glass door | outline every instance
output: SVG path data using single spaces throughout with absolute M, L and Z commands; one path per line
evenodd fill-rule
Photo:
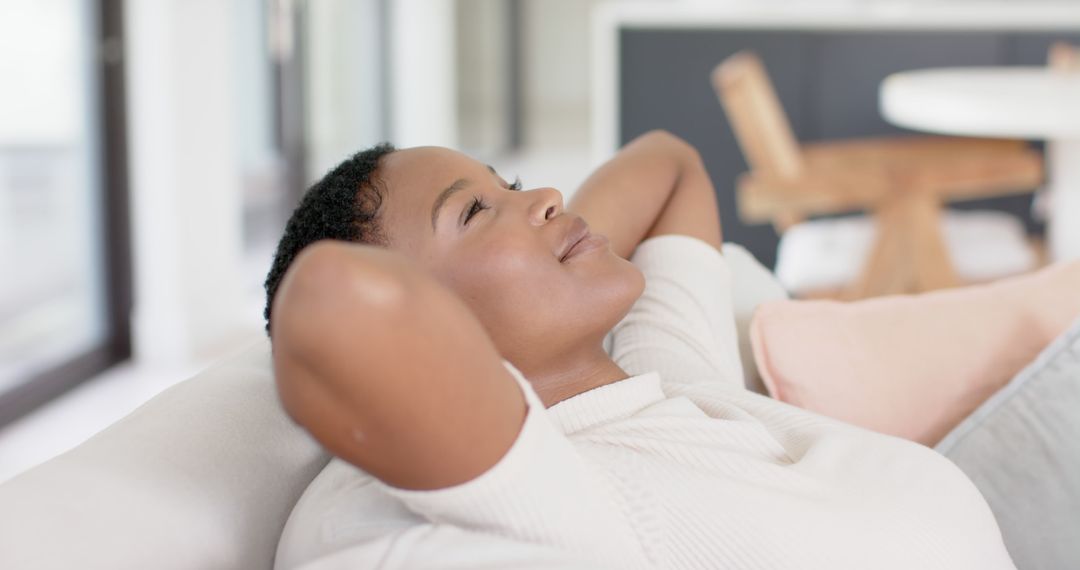
M 0 426 L 8 422 L 109 365 L 129 355 L 128 311 L 127 225 L 123 176 L 123 118 L 119 2 L 76 0 L 3 0 L 0 4 L 0 184 Z

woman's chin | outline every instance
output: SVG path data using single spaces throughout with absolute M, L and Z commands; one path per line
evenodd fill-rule
M 605 333 L 613 327 L 629 312 L 633 305 L 642 294 L 645 286 L 644 276 L 638 268 L 628 261 L 616 255 L 616 262 L 613 266 L 613 272 L 602 282 L 596 283 L 596 287 L 588 296 L 593 307 L 602 308 L 606 328 Z

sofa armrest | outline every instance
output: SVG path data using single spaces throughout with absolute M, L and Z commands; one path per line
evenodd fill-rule
M 273 381 L 268 340 L 262 339 L 244 351 L 167 390 L 83 444 L 0 485 L 0 568 L 271 568 L 278 539 L 292 506 L 328 460 L 327 454 L 285 415 L 278 401 Z

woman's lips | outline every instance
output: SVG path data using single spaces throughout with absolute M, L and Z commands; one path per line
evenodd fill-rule
M 568 250 L 563 259 L 564 263 L 574 258 L 604 247 L 608 244 L 608 239 L 603 235 L 590 233 L 577 242 Z

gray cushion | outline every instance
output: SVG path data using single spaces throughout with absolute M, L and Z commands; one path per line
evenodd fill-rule
M 1006 545 L 1019 570 L 1080 568 L 1080 321 L 1076 321 L 1068 331 L 1053 342 L 1040 356 L 946 436 L 935 448 L 956 463 L 971 479 L 983 494 L 998 520 Z

